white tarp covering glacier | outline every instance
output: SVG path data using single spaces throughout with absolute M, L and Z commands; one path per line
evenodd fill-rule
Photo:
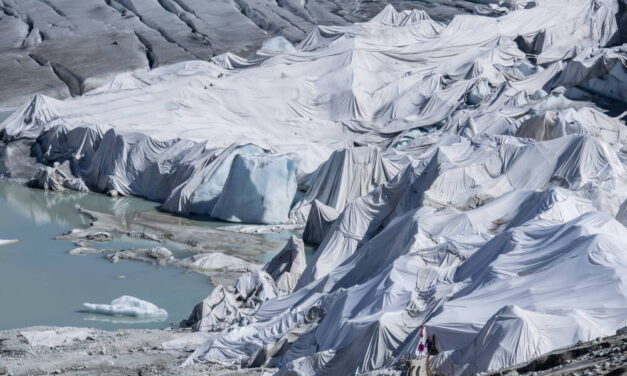
M 181 327 L 190 327 L 198 331 L 216 331 L 224 328 L 235 322 L 246 318 L 257 309 L 262 302 L 292 292 L 305 267 L 305 252 L 302 240 L 292 236 L 285 247 L 262 269 L 249 271 L 238 278 L 232 286 L 217 285 L 207 298 L 195 306 L 188 319 L 181 322 Z
M 240 154 L 235 157 L 232 163 L 229 174 L 222 191 L 211 213 L 213 217 L 229 221 L 255 223 L 281 223 L 289 221 L 288 215 L 297 190 L 296 171 L 298 162 L 296 155 L 282 155 L 278 154 L 266 155 L 244 155 Z
M 280 39 L 267 42 L 280 50 L 249 62 L 229 54 L 210 62 L 186 62 L 145 72 L 125 73 L 85 95 L 62 102 L 39 94 L 3 123 L 6 140 L 33 139 L 38 160 L 49 163 L 69 161 L 72 174 L 56 184 L 48 184 L 50 173 L 40 176 L 36 185 L 54 188 L 78 187 L 111 194 L 136 195 L 163 202 L 166 210 L 183 213 L 197 212 L 235 221 L 270 223 L 286 221 L 285 208 L 289 195 L 278 200 L 258 191 L 265 204 L 255 215 L 243 216 L 237 204 L 224 210 L 215 208 L 236 155 L 247 154 L 247 163 L 238 162 L 237 169 L 255 159 L 254 154 L 293 153 L 299 157 L 297 177 L 313 172 L 333 151 L 356 144 L 383 145 L 396 138 L 401 144 L 423 129 L 445 126 L 449 130 L 468 136 L 479 133 L 514 133 L 518 122 L 539 112 L 564 110 L 562 100 L 545 96 L 553 87 L 586 83 L 623 65 L 625 55 L 618 49 L 597 49 L 609 43 L 617 32 L 616 5 L 610 0 L 603 2 L 576 1 L 564 6 L 552 3 L 510 13 L 502 17 L 457 16 L 447 25 L 432 20 L 422 11 L 397 12 L 390 6 L 370 22 L 348 26 L 320 26 L 294 50 L 286 48 Z M 364 172 L 347 170 L 336 177 L 322 175 L 317 179 L 333 186 L 347 178 L 364 179 L 359 188 L 331 193 L 314 185 L 290 219 L 301 222 L 314 198 L 340 211 L 348 201 L 390 178 L 403 163 L 400 158 L 377 157 Z M 267 187 L 292 192 L 293 180 L 284 175 L 284 181 Z M 566 122 L 575 117 L 590 118 L 591 114 L 566 114 Z M 562 132 L 580 132 L 573 125 Z M 351 152 L 355 164 L 357 151 Z
M 409 156 L 411 162 L 397 164 L 403 171 L 387 179 L 372 193 L 344 200 L 336 210 L 334 201 L 320 202 L 316 196 L 300 201 L 313 208 L 309 218 L 327 233 L 292 294 L 265 301 L 249 319 L 218 334 L 195 352 L 189 360 L 242 365 L 278 366 L 280 375 L 315 375 L 358 374 L 391 366 L 416 352 L 422 327 L 433 337 L 440 354 L 431 360 L 431 370 L 445 374 L 469 375 L 518 363 L 560 347 L 613 333 L 627 323 L 625 228 L 617 219 L 627 196 L 623 149 L 625 142 L 625 123 L 587 104 L 566 99 L 560 86 L 573 87 L 626 65 L 622 48 L 600 50 L 593 45 L 607 45 L 615 28 L 611 3 L 594 3 L 608 8 L 591 12 L 590 2 L 561 3 L 562 7 L 579 15 L 549 27 L 553 4 L 540 4 L 537 8 L 513 11 L 497 19 L 458 17 L 430 35 L 416 34 L 414 43 L 380 46 L 386 57 L 394 55 L 399 65 L 412 60 L 413 66 L 447 75 L 417 75 L 404 106 L 422 105 L 396 118 L 403 92 L 397 92 L 392 103 L 377 110 L 394 114 L 380 131 L 368 130 L 358 140 Z M 380 31 L 381 23 L 393 24 L 384 31 L 400 36 L 402 14 L 389 10 L 372 23 L 337 29 L 337 38 L 313 34 L 303 45 L 311 51 L 324 51 L 345 43 L 364 43 L 356 53 L 375 50 L 375 35 L 364 42 L 365 29 Z M 478 27 L 482 36 L 508 29 L 482 51 L 465 44 Z M 532 43 L 537 61 L 528 63 L 518 37 Z M 324 312 L 313 325 L 302 320 L 313 312 Z M 356 131 L 367 124 L 361 118 L 349 123 Z M 320 173 L 307 181 L 311 190 L 325 173 Z M 359 59 L 359 63 L 375 64 L 373 55 Z M 433 91 L 417 96 L 432 81 Z M 568 32 L 585 25 L 586 34 Z M 582 42 L 590 50 L 582 55 L 578 52 Z M 420 50 L 420 36 L 430 41 Z M 337 176 L 346 170 L 338 166 L 332 170 Z M 344 189 L 362 186 L 358 181 Z
M 627 172 L 625 168 L 625 125 L 618 114 L 625 105 L 627 46 L 618 44 L 620 8 L 615 0 L 558 0 L 500 4 L 440 24 L 421 11 L 398 12 L 389 6 L 371 21 L 347 26 L 319 26 L 292 49 L 281 40 L 273 40 L 251 61 L 227 53 L 208 62 L 187 62 L 146 72 L 123 74 L 85 96 L 59 101 L 38 95 L 2 124 L 5 142 L 30 141 L 37 160 L 49 166 L 68 164 L 70 173 L 41 175 L 45 184 L 60 175 L 60 187 L 77 186 L 76 178 L 92 191 L 141 196 L 161 202 L 167 211 L 210 214 L 226 220 L 262 223 L 305 222 L 307 237 L 321 244 L 305 267 L 302 245 L 293 240 L 265 269 L 246 272 L 234 286 L 218 286 L 182 325 L 217 332 L 186 361 L 229 365 L 277 367 L 279 375 L 330 375 L 361 374 L 390 367 L 415 354 L 423 331 L 433 337 L 438 354 L 429 364 L 434 371 L 454 375 L 468 375 L 507 366 L 568 344 L 611 334 L 627 323 L 627 228 Z M 604 112 L 610 102 L 618 113 Z

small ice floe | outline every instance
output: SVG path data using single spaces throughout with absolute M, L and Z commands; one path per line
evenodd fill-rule
M 145 317 L 155 318 L 159 317 L 165 319 L 168 315 L 166 310 L 162 309 L 151 303 L 131 296 L 122 296 L 111 301 L 111 304 L 100 304 L 84 303 L 83 305 L 85 308 L 84 312 L 115 316 L 125 316 L 141 318 L 147 318 Z
M 16 239 L 0 239 L 0 246 L 8 245 L 13 244 L 18 242 L 18 240 Z

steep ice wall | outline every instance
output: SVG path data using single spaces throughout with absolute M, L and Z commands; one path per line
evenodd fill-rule
M 290 208 L 295 196 L 297 187 L 296 172 L 298 161 L 296 155 L 245 155 L 239 154 L 234 159 L 221 193 L 211 213 L 213 217 L 229 221 L 253 223 L 280 223 L 287 222 Z

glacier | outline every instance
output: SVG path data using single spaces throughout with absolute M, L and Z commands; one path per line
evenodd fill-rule
M 228 0 L 218 1 L 190 0 L 83 0 L 79 3 L 66 0 L 1 0 L 0 5 L 0 29 L 2 37 L 0 41 L 0 76 L 9 77 L 0 88 L 0 110 L 16 108 L 33 94 L 39 92 L 58 99 L 79 96 L 96 88 L 119 73 L 147 70 L 193 59 L 208 60 L 225 52 L 231 52 L 241 55 L 253 54 L 270 37 L 284 38 L 289 44 L 300 41 L 318 24 L 345 24 L 367 20 L 390 3 L 405 9 L 426 9 L 445 20 L 455 14 L 472 11 L 472 6 L 460 9 L 443 3 L 436 7 L 407 0 L 349 2 L 338 0 L 327 0 L 314 2 L 257 0 Z
M 427 360 L 432 371 L 448 375 L 470 375 L 506 367 L 574 343 L 612 334 L 627 324 L 627 173 L 626 168 L 627 52 L 625 4 L 614 0 L 539 0 L 478 7 L 473 15 L 458 15 L 443 23 L 418 10 L 397 11 L 390 5 L 368 22 L 317 26 L 298 43 L 283 38 L 268 39 L 255 56 L 244 58 L 228 52 L 206 61 L 189 61 L 142 71 L 123 73 L 81 96 L 60 100 L 38 93 L 1 124 L 3 142 L 19 151 L 29 147 L 34 166 L 5 164 L 7 177 L 31 175 L 30 184 L 53 190 L 75 189 L 118 195 L 141 196 L 162 203 L 162 209 L 178 214 L 203 213 L 227 221 L 259 224 L 304 226 L 303 239 L 318 246 L 311 260 L 306 260 L 302 240 L 292 237 L 281 252 L 262 269 L 247 270 L 233 285 L 216 287 L 180 325 L 214 334 L 185 361 L 231 366 L 276 368 L 276 375 L 326 375 L 391 373 L 404 359 L 414 357 L 425 331 L 433 340 L 437 354 Z
M 624 161 L 625 125 L 620 116 L 611 115 L 579 96 L 600 81 L 610 81 L 607 86 L 596 86 L 595 95 L 626 103 L 615 87 L 624 88 L 626 82 L 609 80 L 611 71 L 625 71 L 625 46 L 603 47 L 613 43 L 615 3 L 562 2 L 558 24 L 555 3 L 540 3 L 532 9 L 514 9 L 498 19 L 459 15 L 447 25 L 436 24 L 424 15 L 387 9 L 369 23 L 334 29 L 322 26 L 298 47 L 318 55 L 350 43 L 354 46 L 351 67 L 379 66 L 378 79 L 388 73 L 389 65 L 402 65 L 409 61 L 424 71 L 412 77 L 411 71 L 373 91 L 353 89 L 351 128 L 363 133 L 354 140 L 355 147 L 334 152 L 314 173 L 303 180 L 305 196 L 294 206 L 292 219 L 304 214 L 307 224 L 305 234 L 320 245 L 299 279 L 293 292 L 263 301 L 253 314 L 246 313 L 198 349 L 187 361 L 228 365 L 277 367 L 277 375 L 377 374 L 377 370 L 388 369 L 415 355 L 423 329 L 433 338 L 439 354 L 429 360 L 431 371 L 449 375 L 471 375 L 516 364 L 564 346 L 612 334 L 627 323 L 626 269 L 624 208 L 627 197 Z M 364 167 L 351 166 L 366 154 L 364 146 L 375 148 Z M 364 84 L 376 80 L 365 74 L 358 76 Z M 384 93 L 390 95 L 388 103 L 376 102 Z M 485 38 L 479 48 L 470 40 Z M 407 19 L 419 19 L 412 29 Z M 385 44 L 377 40 L 385 29 Z M 571 33 L 576 28 L 587 33 Z
M 226 181 L 211 213 L 212 217 L 228 221 L 254 223 L 265 223 L 270 224 L 287 222 L 289 211 L 297 190 L 296 172 L 298 161 L 296 155 L 283 155 L 279 154 L 267 155 L 240 155 L 234 158 Z
M 401 147 L 418 134 L 436 129 L 469 137 L 480 133 L 543 137 L 586 132 L 600 135 L 614 145 L 625 140 L 620 123 L 598 111 L 579 107 L 559 94 L 562 87 L 576 87 L 603 77 L 624 64 L 624 55 L 620 47 L 598 48 L 612 42 L 617 29 L 612 2 L 595 10 L 586 2 L 571 4 L 562 24 L 550 16 L 561 8 L 552 4 L 515 11 L 499 18 L 458 15 L 447 25 L 431 20 L 425 12 L 385 10 L 370 22 L 348 26 L 319 26 L 293 50 L 286 50 L 248 60 L 228 54 L 208 62 L 196 61 L 175 64 L 146 72 L 124 73 L 84 95 L 63 101 L 38 94 L 1 124 L 5 141 L 32 140 L 34 156 L 46 165 L 69 165 L 66 172 L 46 166 L 32 179 L 35 186 L 59 190 L 68 189 L 88 190 L 116 195 L 135 195 L 162 202 L 165 210 L 183 214 L 194 213 L 213 215 L 221 219 L 258 223 L 305 222 L 314 199 L 341 212 L 345 204 L 391 178 L 409 161 L 411 153 Z M 265 203 L 246 216 L 234 197 L 228 197 L 217 207 L 229 175 L 239 178 L 258 155 L 295 155 L 278 183 L 252 193 Z M 343 148 L 354 161 L 343 169 L 358 169 L 362 164 L 367 170 L 346 171 L 333 178 L 342 155 L 330 156 Z M 365 179 L 361 186 L 345 193 L 331 188 L 345 179 Z M 534 121 L 565 123 L 548 134 L 540 130 L 530 133 Z M 526 40 L 550 31 L 554 34 L 541 45 L 527 46 Z M 560 40 L 567 28 L 589 28 L 589 33 L 568 34 L 569 45 Z M 354 146 L 385 148 L 367 157 Z M 280 200 L 267 194 L 266 189 L 286 189 Z M 531 17 L 537 21 L 521 29 L 519 19 Z M 474 28 L 476 23 L 482 31 L 460 37 L 466 28 Z M 294 173 L 303 197 L 300 201 L 294 191 Z M 618 96 L 615 90 L 609 87 L 605 96 Z M 417 64 L 413 61 L 430 60 L 430 64 Z M 533 53 L 535 65 L 526 58 Z M 377 163 L 358 158 L 380 159 Z M 309 238 L 320 242 L 320 234 Z M 261 182 L 251 183 L 259 190 Z

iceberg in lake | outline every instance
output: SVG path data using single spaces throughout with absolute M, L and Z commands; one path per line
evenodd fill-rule
M 166 310 L 162 309 L 151 303 L 131 296 L 121 296 L 111 301 L 111 304 L 99 304 L 85 303 L 83 304 L 85 312 L 112 316 L 126 316 L 142 318 L 149 317 L 161 317 L 165 319 L 168 315 Z
M 234 222 L 240 222 L 274 224 L 287 222 L 290 208 L 294 199 L 297 190 L 296 173 L 298 159 L 296 155 L 244 155 L 240 154 L 234 158 L 226 181 L 221 194 L 211 212 L 212 217 Z

